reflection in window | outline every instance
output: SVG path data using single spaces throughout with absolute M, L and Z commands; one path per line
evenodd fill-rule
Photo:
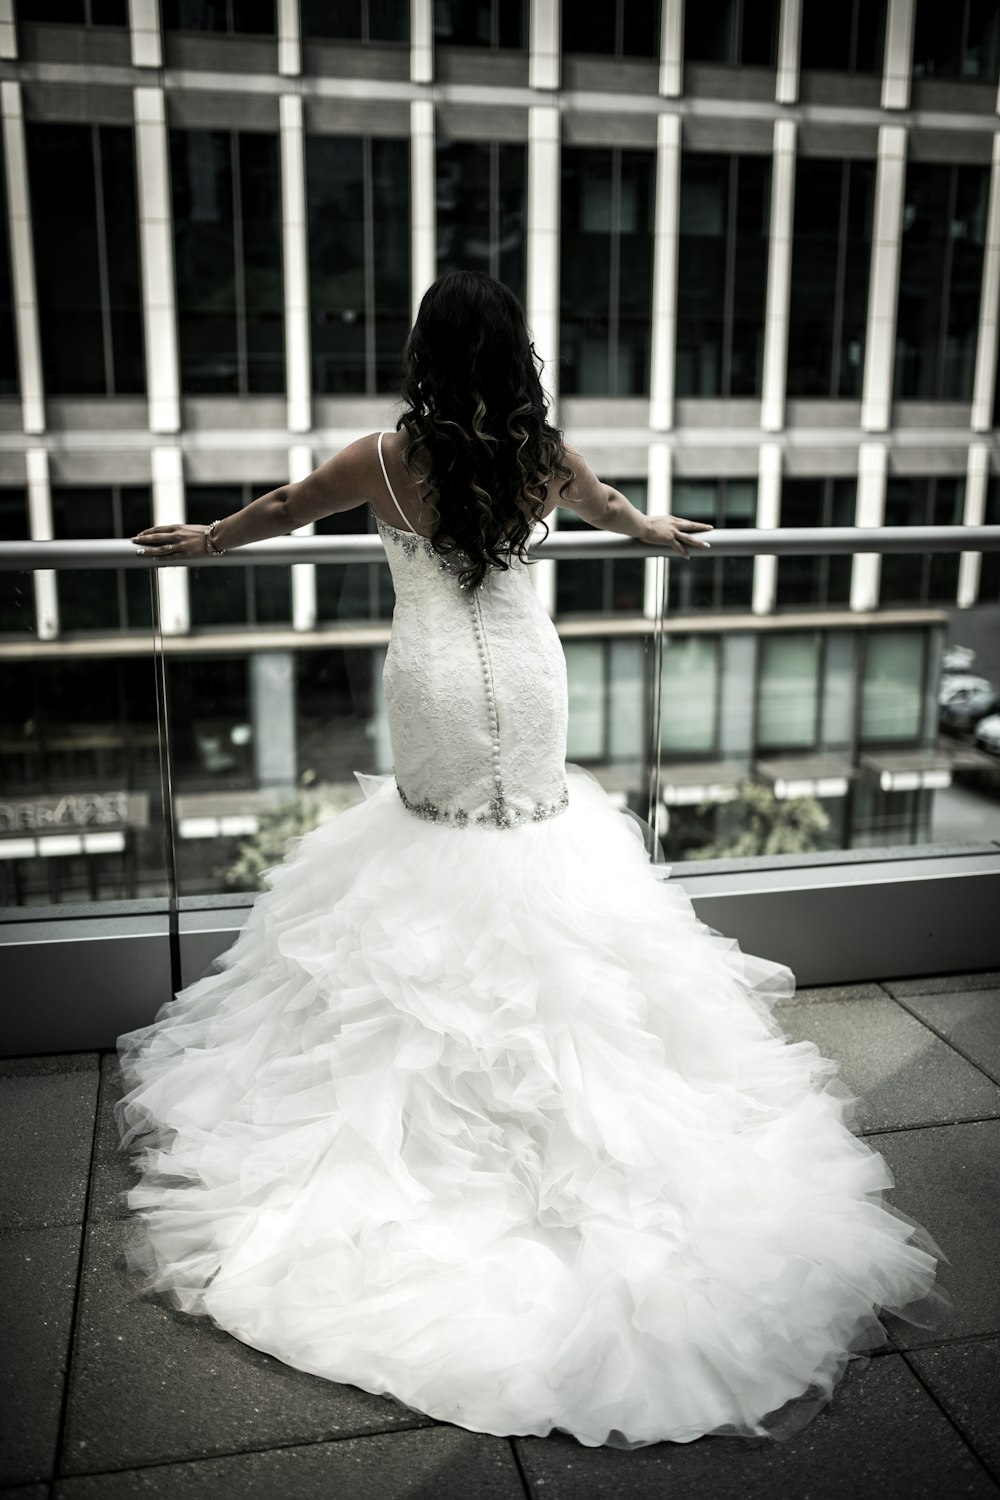
M 5 571 L 0 573 L 0 632 L 32 632 L 35 628 L 33 575 L 29 572 L 19 573 Z M 26 490 L 22 487 L 2 487 L 0 491 L 0 541 L 25 541 L 30 539 Z
M 278 136 L 271 133 L 174 129 L 170 131 L 175 271 L 182 390 L 185 394 L 222 393 L 240 394 L 277 393 L 284 390 L 284 317 Z
M 562 157 L 560 308 L 561 312 L 561 383 L 564 394 L 629 396 L 648 394 L 649 382 L 654 177 L 655 155 L 652 151 L 567 147 Z
M 409 7 L 405 0 L 301 0 L 301 24 L 303 37 L 324 37 L 365 42 L 407 42 L 409 38 Z
M 210 566 L 189 569 L 190 620 L 193 627 L 288 624 L 291 619 L 291 569 L 286 566 L 270 566 L 217 568 Z M 253 499 L 284 483 L 280 480 L 271 485 L 187 485 L 186 490 L 186 519 L 190 524 L 205 525 L 236 511 Z
M 761 637 L 757 712 L 757 747 L 759 752 L 814 748 L 818 735 L 820 639 L 819 632 L 767 633 Z
M 567 758 L 576 761 L 594 761 L 603 758 L 606 739 L 606 699 L 604 643 L 600 640 L 564 641 L 567 670 L 568 707 Z
M 978 603 L 1000 602 L 1000 551 L 981 553 L 980 574 L 978 596 Z M 1000 479 L 994 476 L 989 480 L 985 504 L 983 525 L 1000 525 Z
M 907 603 L 954 604 L 956 600 L 960 555 L 956 553 L 902 553 L 881 558 L 879 603 L 884 607 Z M 886 526 L 960 525 L 963 519 L 965 478 L 926 477 L 912 478 L 890 475 L 887 481 L 884 522 Z
M 682 156 L 678 266 L 678 325 L 676 359 L 676 390 L 678 397 L 751 396 L 761 393 L 769 223 L 771 160 L 764 156 L 735 156 L 684 152 Z
M 171 771 L 174 788 L 186 791 L 248 788 L 254 785 L 253 743 L 248 655 L 236 654 L 217 657 L 201 656 L 166 658 L 167 696 L 170 711 Z M 197 870 L 191 888 L 200 892 L 204 889 L 205 871 Z M 218 574 L 244 569 L 218 569 Z M 177 852 L 184 854 L 183 842 Z M 195 585 L 192 577 L 192 603 Z
M 120 570 L 112 572 L 61 571 L 57 573 L 60 631 L 105 631 L 148 629 L 151 624 L 150 574 L 143 570 Z M 149 485 L 116 485 L 112 486 L 52 487 L 51 496 L 53 535 L 57 540 L 77 540 L 112 537 L 129 538 L 152 523 Z
M 395 596 L 388 564 L 351 562 L 342 564 L 319 564 L 316 568 L 316 600 L 317 618 L 322 621 L 365 621 L 391 618 Z M 316 535 L 337 536 L 376 533 L 377 529 L 369 505 L 363 505 L 320 518 L 315 523 Z
M 525 293 L 527 150 L 521 143 L 495 142 L 452 142 L 437 147 L 437 268 L 439 276 L 455 269 L 480 270 L 504 282 L 523 303 Z
M 955 0 L 946 4 L 939 0 L 916 0 L 913 58 L 914 77 L 936 77 L 978 82 L 995 86 L 998 81 L 998 64 L 1000 60 L 1000 10 L 994 0 Z
M 452 45 L 493 48 L 526 49 L 528 45 L 527 0 L 434 0 L 434 34 L 437 42 Z
M 796 173 L 787 370 L 788 396 L 860 397 L 863 371 L 873 213 L 875 162 L 799 158 Z
M 724 609 L 749 610 L 752 601 L 753 557 L 721 558 L 693 554 L 686 560 L 678 556 L 668 560 L 668 613 L 691 613 Z M 672 514 L 691 520 L 706 521 L 718 528 L 744 528 L 756 525 L 757 479 L 734 478 L 714 480 L 674 480 L 671 504 Z
M 800 64 L 802 68 L 852 73 L 877 74 L 882 73 L 887 7 L 887 0 L 839 0 L 835 5 L 826 0 L 803 0 Z
M 276 0 L 163 0 L 163 25 L 166 30 L 197 31 L 209 31 L 234 34 L 276 35 Z
M 410 236 L 409 141 L 368 137 L 306 136 L 306 164 L 313 382 L 316 394 L 374 393 L 395 390 L 398 381 L 400 354 L 410 326 Z
M 910 162 L 907 167 L 901 254 L 894 385 L 894 399 L 972 400 L 989 185 L 988 166 Z
M 905 628 L 870 629 L 864 635 L 864 660 L 861 689 L 860 742 L 866 744 L 877 742 L 914 742 L 920 738 L 923 712 L 926 641 L 925 631 Z
M 660 746 L 663 756 L 715 755 L 717 749 L 720 685 L 720 641 L 716 636 L 667 635 L 662 660 L 660 712 Z
M 16 9 L 18 21 L 25 22 L 66 23 L 80 25 L 101 25 L 127 27 L 129 23 L 128 10 L 128 0 L 18 0 Z
M 629 559 L 570 560 L 557 563 L 557 584 L 556 615 L 622 613 L 642 615 L 644 601 L 645 559 Z M 636 508 L 645 512 L 647 501 L 647 481 L 610 479 L 607 483 L 625 495 Z M 568 507 L 558 507 L 559 532 L 594 529 Z
M 28 122 L 27 145 L 43 366 L 47 394 L 117 396 L 145 391 L 133 133 L 129 127 Z
M 334 646 L 318 651 L 295 652 L 295 738 L 298 776 L 311 773 L 319 784 L 333 785 L 341 796 L 346 790 L 355 801 L 362 796 L 353 772 L 377 772 L 376 693 L 381 673 L 381 653 L 369 647 L 345 648 Z
M 779 0 L 686 0 L 684 18 L 684 61 L 753 66 L 772 66 L 776 64 Z
M 776 608 L 844 606 L 849 604 L 852 564 L 850 555 L 806 556 L 789 555 L 777 558 Z M 780 527 L 851 526 L 855 524 L 856 480 L 852 478 L 782 478 L 780 518 Z
M 630 57 L 659 58 L 659 0 L 606 0 L 601 4 L 581 4 L 579 0 L 562 0 L 562 49 L 564 53 L 598 54 L 603 57 L 616 58 Z
M 14 317 L 13 294 L 8 232 L 0 233 L 0 396 L 18 395 L 18 366 Z M 7 223 L 7 192 L 4 165 L 0 160 L 0 220 Z

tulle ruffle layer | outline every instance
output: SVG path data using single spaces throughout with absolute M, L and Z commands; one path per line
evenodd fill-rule
M 117 1043 L 126 1090 L 115 1111 L 122 1142 L 142 1176 L 125 1198 L 136 1215 L 124 1256 L 134 1282 L 297 1368 L 392 1397 L 407 1407 L 484 1433 L 543 1435 L 558 1427 L 588 1445 L 634 1446 L 713 1434 L 780 1436 L 802 1424 L 830 1395 L 849 1358 L 884 1340 L 877 1310 L 901 1311 L 932 1291 L 938 1247 L 881 1196 L 893 1183 L 884 1160 L 851 1132 L 853 1098 L 811 1042 L 785 1043 L 771 1008 L 795 989 L 790 969 L 750 954 L 697 919 L 686 893 L 651 866 L 637 825 L 617 812 L 590 773 L 568 766 L 570 806 L 555 819 L 510 830 L 431 825 L 403 808 L 391 777 L 359 777 L 367 799 L 300 839 L 256 903 L 238 940 L 212 971 Z

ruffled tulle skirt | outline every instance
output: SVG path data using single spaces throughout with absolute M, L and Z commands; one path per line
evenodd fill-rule
M 795 990 L 789 968 L 750 954 L 697 918 L 686 892 L 651 864 L 640 832 L 587 772 L 569 765 L 570 806 L 554 819 L 513 829 L 428 823 L 403 808 L 391 776 L 359 776 L 366 799 L 300 839 L 269 878 L 236 942 L 207 975 L 161 1007 L 152 1023 L 117 1038 L 125 1091 L 115 1110 L 121 1139 L 141 1177 L 125 1196 L 134 1215 L 124 1257 L 131 1281 L 289 1364 L 473 1430 L 500 1435 L 569 1432 L 584 1444 L 629 1447 L 705 1434 L 785 1436 L 828 1400 L 849 1359 L 886 1340 L 876 1314 L 928 1301 L 940 1252 L 922 1229 L 882 1200 L 892 1180 L 884 1160 L 851 1131 L 853 1097 L 811 1042 L 786 1042 L 771 1009 Z

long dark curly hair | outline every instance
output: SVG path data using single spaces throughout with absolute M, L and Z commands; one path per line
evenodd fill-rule
M 409 436 L 402 458 L 408 471 L 427 486 L 426 502 L 436 517 L 430 540 L 439 556 L 461 553 L 469 560 L 458 576 L 465 587 L 478 587 L 490 568 L 508 570 L 512 553 L 524 562 L 533 523 L 541 519 L 550 484 L 559 479 L 561 496 L 573 478 L 561 432 L 547 422 L 548 405 L 539 377 L 541 362 L 528 335 L 523 308 L 509 288 L 482 272 L 453 271 L 434 281 L 423 297 L 403 354 L 404 372 L 400 393 L 406 406 L 396 425 Z

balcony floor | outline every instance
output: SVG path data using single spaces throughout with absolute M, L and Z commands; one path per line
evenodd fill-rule
M 779 1014 L 786 1031 L 841 1061 L 844 1080 L 865 1100 L 861 1124 L 888 1161 L 897 1182 L 892 1202 L 927 1228 L 949 1259 L 941 1278 L 953 1301 L 946 1326 L 922 1341 L 919 1330 L 900 1324 L 890 1345 L 867 1364 L 852 1364 L 831 1406 L 788 1442 L 709 1439 L 637 1450 L 587 1449 L 565 1436 L 504 1440 L 408 1415 L 387 1400 L 307 1375 L 242 1344 L 209 1323 L 125 1294 L 115 1260 L 124 1229 L 117 1193 L 136 1181 L 117 1145 L 111 1107 L 115 1096 L 116 1054 L 91 1052 L 0 1060 L 0 1155 L 5 1183 L 0 1211 L 5 1356 L 0 1373 L 9 1420 L 0 1447 L 0 1490 L 24 1500 L 130 1500 L 134 1496 L 215 1500 L 278 1495 L 284 1500 L 394 1500 L 405 1495 L 425 1500 L 604 1500 L 608 1497 L 737 1500 L 840 1500 L 849 1493 L 928 1500 L 1000 1495 L 1000 1282 L 996 1228 L 1000 1217 L 1000 971 L 802 990 Z

